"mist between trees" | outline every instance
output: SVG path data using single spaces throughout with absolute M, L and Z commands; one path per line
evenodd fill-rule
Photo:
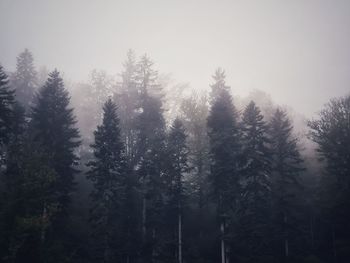
M 17 56 L 17 67 L 14 73 L 0 67 L 0 262 L 176 262 L 180 263 L 289 262 L 350 262 L 350 96 L 330 99 L 314 120 L 308 120 L 290 108 L 278 106 L 264 91 L 254 91 L 246 98 L 238 98 L 225 80 L 225 71 L 219 67 L 213 74 L 208 94 L 191 90 L 187 85 L 175 84 L 166 76 L 158 73 L 156 66 L 147 54 L 137 58 L 132 50 L 128 52 L 121 73 L 115 78 L 102 71 L 92 70 L 88 82 L 65 84 L 59 71 L 36 70 L 31 52 L 26 50 Z

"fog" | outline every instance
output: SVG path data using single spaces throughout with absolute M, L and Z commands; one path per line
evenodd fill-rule
M 350 27 L 350 1 L 300 1 L 195 1 L 191 0 L 165 1 L 110 1 L 74 0 L 53 1 L 35 0 L 28 1 L 12 0 L 0 0 L 0 61 L 5 68 L 11 71 L 15 70 L 16 56 L 25 48 L 31 49 L 37 66 L 45 65 L 50 69 L 57 68 L 64 73 L 65 79 L 76 82 L 86 80 L 92 69 L 102 69 L 113 75 L 121 71 L 121 65 L 129 48 L 134 50 L 139 54 L 147 53 L 155 62 L 160 72 L 170 75 L 176 82 L 187 83 L 193 88 L 200 90 L 208 89 L 214 70 L 219 66 L 226 70 L 227 80 L 235 95 L 246 96 L 251 90 L 260 89 L 271 95 L 272 99 L 280 104 L 289 105 L 308 117 L 313 116 L 329 98 L 344 95 L 349 91 L 348 84 L 350 80 Z
M 350 1 L 302 0 L 209 1 L 179 0 L 63 0 L 59 1 L 29 0 L 0 0 L 0 262 L 149 263 L 262 263 L 266 262 L 301 263 L 349 263 L 350 257 Z

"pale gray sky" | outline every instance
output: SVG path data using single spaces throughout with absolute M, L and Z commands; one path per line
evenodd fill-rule
M 179 82 L 189 82 L 193 88 L 207 88 L 216 67 L 221 66 L 227 71 L 227 81 L 235 94 L 245 96 L 251 89 L 261 89 L 271 94 L 272 98 L 279 103 L 290 105 L 300 112 L 310 116 L 315 112 L 331 97 L 344 95 L 350 92 L 350 1 L 322 0 L 245 0 L 239 1 L 199 0 L 57 0 L 0 0 L 0 63 L 9 70 L 14 70 L 17 53 L 28 47 L 33 52 L 37 65 L 47 65 L 49 69 L 55 67 L 65 72 L 65 76 L 77 81 L 87 79 L 88 73 L 94 68 L 103 69 L 112 74 L 119 72 L 127 50 L 132 47 L 137 54 L 148 53 L 153 59 L 161 73 L 170 73 Z

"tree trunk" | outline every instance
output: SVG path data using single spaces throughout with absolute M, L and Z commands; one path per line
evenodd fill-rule
M 285 235 L 284 242 L 285 254 L 285 258 L 288 258 L 289 256 L 289 247 L 288 232 L 286 228 L 287 228 L 287 217 L 288 216 L 284 215 L 284 219 Z
M 180 211 L 179 210 L 178 219 L 178 263 L 182 263 L 182 216 Z
M 146 211 L 147 205 L 146 198 L 147 197 L 143 196 L 142 207 L 142 237 L 144 242 L 146 239 Z
M 41 235 L 40 239 L 42 244 L 44 244 L 45 240 L 46 225 L 47 215 L 46 203 L 44 203 L 43 206 L 42 216 L 41 229 Z
M 332 227 L 332 242 L 333 254 L 334 262 L 336 263 L 337 261 L 337 253 L 336 246 L 335 242 L 336 238 L 334 227 L 333 225 Z
M 311 247 L 313 251 L 315 247 L 314 240 L 314 231 L 313 216 L 311 216 L 310 221 L 310 229 L 311 243 Z
M 222 218 L 220 227 L 221 231 L 221 263 L 225 263 L 226 256 L 225 255 L 225 242 L 224 238 L 225 232 L 224 220 Z
M 156 230 L 154 227 L 152 230 L 152 242 L 151 255 L 152 259 L 151 260 L 153 263 L 156 262 L 156 253 L 155 246 L 156 234 Z

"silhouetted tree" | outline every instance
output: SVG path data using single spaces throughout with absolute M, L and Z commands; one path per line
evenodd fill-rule
M 238 211 L 239 223 L 237 227 L 239 234 L 237 235 L 240 247 L 239 252 L 242 256 L 241 260 L 244 262 L 271 262 L 271 258 L 272 252 L 270 248 L 270 230 L 271 212 L 270 201 L 271 185 L 270 181 L 271 171 L 271 155 L 268 146 L 269 141 L 267 137 L 267 132 L 268 126 L 264 121 L 259 109 L 252 100 L 248 105 L 243 112 L 242 123 L 242 157 L 241 184 L 241 195 L 239 199 L 239 207 Z
M 1 65 L 0 66 L 0 168 L 1 166 L 1 161 L 4 157 L 3 156 L 3 151 L 2 149 L 8 140 L 9 139 L 10 127 L 13 121 L 12 118 L 13 117 L 12 110 L 14 102 L 14 91 L 10 89 L 9 83 L 9 79 Z M 1 168 L 0 171 L 1 173 Z
M 281 262 L 288 262 L 296 256 L 295 249 L 299 245 L 296 237 L 298 233 L 295 227 L 298 220 L 298 197 L 301 193 L 300 175 L 303 170 L 303 162 L 297 144 L 298 140 L 293 134 L 293 127 L 290 120 L 282 109 L 277 109 L 270 123 L 269 135 L 271 140 L 272 162 L 272 174 L 271 181 L 272 193 L 273 219 L 274 227 L 275 252 Z
M 170 228 L 172 237 L 176 232 L 175 236 L 176 243 L 175 241 L 173 254 L 178 259 L 178 263 L 183 262 L 183 225 L 183 210 L 185 193 L 184 180 L 184 175 L 189 172 L 188 159 L 188 149 L 186 143 L 186 136 L 184 127 L 182 123 L 179 119 L 175 119 L 170 129 L 167 144 L 167 152 L 168 156 L 167 163 L 167 194 L 168 198 L 167 203 L 168 217 L 165 218 Z
M 220 219 L 221 238 L 221 262 L 225 263 L 227 255 L 226 241 L 227 237 L 226 228 L 227 220 L 230 211 L 234 206 L 239 193 L 239 157 L 240 153 L 239 132 L 237 118 L 237 113 L 233 104 L 231 96 L 229 92 L 229 87 L 225 85 L 225 73 L 219 68 L 214 75 L 215 82 L 212 86 L 212 104 L 208 118 L 208 122 L 211 163 L 211 169 L 210 180 L 217 205 L 218 215 Z
M 58 71 L 55 70 L 49 74 L 49 77 L 45 84 L 40 90 L 36 99 L 36 102 L 32 110 L 32 119 L 30 125 L 32 141 L 41 150 L 40 154 L 45 156 L 43 163 L 46 168 L 52 171 L 50 179 L 53 183 L 50 187 L 50 195 L 54 194 L 54 197 L 50 197 L 50 200 L 44 200 L 43 207 L 44 215 L 51 203 L 55 204 L 55 217 L 48 233 L 48 237 L 49 247 L 56 251 L 50 253 L 53 258 L 56 253 L 62 257 L 68 253 L 69 234 L 67 221 L 68 206 L 70 203 L 70 196 L 73 190 L 74 185 L 73 180 L 77 171 L 74 166 L 77 164 L 78 158 L 76 149 L 80 144 L 78 131 L 75 127 L 76 121 L 73 113 L 73 109 L 69 107 L 70 99 L 67 91 L 64 87 L 63 81 Z
M 311 138 L 317 143 L 319 156 L 325 161 L 325 172 L 321 179 L 320 191 L 319 194 L 321 213 L 326 240 L 321 249 L 321 255 L 326 255 L 326 257 L 332 258 L 333 262 L 346 262 L 350 256 L 349 252 L 350 248 L 350 193 L 350 130 L 350 96 L 332 99 L 319 114 L 319 119 L 308 122 L 311 129 Z
M 124 206 L 126 190 L 126 173 L 127 169 L 123 144 L 122 144 L 120 136 L 119 119 L 117 115 L 117 107 L 109 98 L 103 108 L 103 120 L 102 125 L 98 126 L 94 133 L 95 139 L 95 143 L 91 146 L 93 150 L 94 160 L 89 162 L 88 165 L 91 169 L 88 173 L 88 178 L 93 181 L 94 188 L 91 195 L 92 201 L 92 207 L 90 217 L 93 228 L 93 235 L 95 239 L 96 249 L 95 257 L 105 262 L 112 262 L 116 260 L 118 251 L 123 240 L 116 242 L 120 229 L 121 221 L 121 211 Z

